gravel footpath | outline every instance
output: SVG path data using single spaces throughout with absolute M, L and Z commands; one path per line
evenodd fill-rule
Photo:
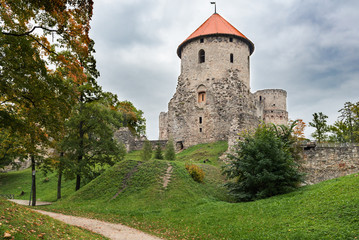
M 59 220 L 68 224 L 83 228 L 102 235 L 111 239 L 116 240 L 161 240 L 161 238 L 156 237 L 140 231 L 136 229 L 125 226 L 126 225 L 110 223 L 93 219 L 78 217 L 56 213 L 39 210 L 31 209 L 42 214 L 47 215 L 55 219 Z M 11 201 L 23 205 L 28 205 L 29 201 L 23 200 L 12 200 Z M 37 206 L 42 205 L 47 205 L 52 203 L 46 202 L 37 202 Z
M 119 224 L 110 223 L 97 220 L 60 214 L 58 213 L 48 212 L 40 210 L 34 210 L 42 214 L 47 215 L 51 217 L 66 223 L 72 225 L 86 229 L 97 233 L 114 240 L 160 240 L 160 238 L 152 236 L 148 234 L 132 228 Z

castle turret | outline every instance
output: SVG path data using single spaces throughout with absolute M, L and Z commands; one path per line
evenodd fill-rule
M 177 53 L 181 60 L 181 75 L 183 75 L 189 79 L 194 79 L 198 81 L 205 81 L 208 79 L 217 78 L 215 79 L 221 78 L 226 74 L 228 70 L 238 70 L 238 78 L 249 87 L 249 72 L 250 56 L 254 50 L 254 44 L 244 35 L 218 14 L 216 13 L 209 18 L 183 42 L 178 46 Z
M 181 146 L 186 147 L 200 143 L 211 142 L 222 140 L 228 141 L 230 146 L 235 144 L 239 132 L 256 128 L 261 121 L 268 123 L 286 124 L 288 117 L 286 109 L 286 99 L 287 93 L 283 90 L 276 89 L 262 90 L 252 94 L 250 90 L 250 57 L 254 50 L 254 44 L 244 35 L 218 14 L 216 13 L 210 17 L 184 41 L 178 46 L 177 53 L 181 60 L 181 72 L 175 94 L 168 104 L 168 113 L 160 113 L 160 140 L 171 138 Z
M 266 89 L 264 90 L 260 90 L 255 93 L 256 98 L 259 104 L 260 105 L 256 108 L 260 110 L 259 117 L 266 123 L 283 124 L 287 124 L 288 120 L 288 115 L 286 103 L 287 95 L 287 91 L 280 89 Z

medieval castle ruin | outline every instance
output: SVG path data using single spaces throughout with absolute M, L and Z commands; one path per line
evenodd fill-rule
M 254 44 L 244 35 L 218 14 L 214 13 L 195 31 L 184 41 L 178 46 L 177 53 L 181 60 L 181 70 L 175 94 L 168 104 L 168 112 L 161 112 L 159 118 L 159 140 L 166 140 L 172 137 L 176 144 L 184 148 L 196 144 L 224 140 L 228 141 L 230 146 L 234 144 L 241 131 L 255 128 L 260 122 L 280 124 L 286 124 L 288 120 L 286 101 L 287 94 L 285 90 L 277 89 L 268 89 L 250 93 L 250 57 L 254 50 Z

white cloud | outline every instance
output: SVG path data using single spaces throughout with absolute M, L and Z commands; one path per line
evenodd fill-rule
M 308 123 L 312 118 L 313 112 L 322 112 L 328 115 L 333 123 L 338 115 L 337 111 L 348 101 L 359 101 L 357 91 L 359 84 L 359 31 L 357 30 L 359 1 L 353 0 L 342 1 L 336 0 L 321 1 L 309 0 L 304 1 L 296 0 L 261 0 L 255 1 L 249 0 L 239 1 L 217 0 L 217 12 L 255 43 L 255 51 L 251 58 L 251 82 L 252 90 L 267 88 L 279 88 L 287 90 L 289 115 L 291 119 L 301 118 Z M 176 54 L 177 47 L 213 13 L 213 5 L 203 0 L 144 0 L 128 1 L 100 0 L 95 2 L 91 35 L 96 43 L 96 57 L 101 75 L 99 81 L 105 90 L 115 93 L 121 98 L 132 101 L 136 107 L 144 111 L 147 119 L 148 137 L 155 140 L 158 136 L 158 116 L 161 111 L 166 111 L 168 103 L 175 91 L 180 68 L 180 60 Z

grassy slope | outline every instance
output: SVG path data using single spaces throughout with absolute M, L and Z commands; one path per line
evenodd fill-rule
M 4 235 L 6 233 L 12 236 L 4 239 L 57 239 L 108 239 L 97 234 L 78 228 L 68 225 L 44 215 L 34 212 L 28 208 L 23 207 L 11 202 L 0 199 L 0 240 Z
M 14 194 L 16 199 L 22 199 L 26 200 L 29 199 L 31 187 L 31 169 L 27 169 L 25 170 L 6 173 L 0 173 L 0 194 Z M 56 173 L 49 173 L 47 177 L 49 181 L 45 181 L 46 177 L 39 171 L 37 171 L 37 185 L 37 201 L 56 201 L 57 193 L 57 177 Z M 75 192 L 75 184 L 74 180 L 70 181 L 63 181 L 62 186 L 62 197 L 66 198 L 68 196 Z M 20 194 L 23 190 L 25 194 L 21 197 Z
M 217 161 L 212 159 L 213 155 L 221 155 L 210 149 L 217 149 L 221 143 L 218 143 L 207 149 L 206 145 L 193 147 L 180 153 L 176 161 L 149 161 L 138 166 L 139 152 L 134 152 L 128 155 L 125 161 L 119 163 L 99 177 L 68 198 L 51 206 L 43 208 L 116 222 L 121 222 L 139 229 L 150 232 L 169 239 L 350 239 L 359 238 L 359 191 L 359 178 L 357 174 L 324 182 L 313 186 L 304 187 L 292 193 L 248 203 L 229 203 L 224 190 L 219 186 L 223 181 L 220 174 Z M 209 164 L 200 164 L 206 173 L 205 184 L 195 183 L 189 176 L 184 168 L 185 161 L 202 162 L 203 158 L 212 160 Z M 170 162 L 173 167 L 172 179 L 166 190 L 162 186 L 162 178 Z M 126 186 L 116 199 L 111 199 L 123 186 L 124 181 Z M 132 170 L 137 166 L 137 171 Z
M 218 142 L 205 144 L 200 144 L 193 146 L 192 146 L 185 150 L 179 153 L 178 153 L 176 157 L 177 161 L 184 161 L 198 163 L 203 163 L 204 160 L 208 160 L 208 164 L 210 164 L 216 166 L 220 166 L 221 162 L 218 161 L 218 157 L 220 156 L 227 150 L 228 146 L 227 142 L 223 141 Z
M 242 203 L 230 203 L 218 200 L 206 194 L 198 183 L 190 182 L 188 177 L 182 176 L 183 172 L 179 169 L 175 171 L 176 179 L 169 185 L 169 189 L 161 193 L 157 192 L 152 188 L 135 186 L 132 193 L 125 193 L 117 200 L 97 200 L 93 201 L 85 200 L 80 195 L 76 195 L 68 201 L 49 207 L 54 210 L 103 219 L 108 221 L 121 222 L 129 225 L 158 235 L 170 239 L 354 239 L 359 237 L 359 194 L 357 190 L 359 186 L 359 178 L 357 174 L 324 182 L 313 186 L 304 187 L 292 193 L 254 202 Z M 81 194 L 88 196 L 86 192 L 91 190 L 85 188 Z M 71 207 L 76 207 L 76 212 L 71 211 Z

